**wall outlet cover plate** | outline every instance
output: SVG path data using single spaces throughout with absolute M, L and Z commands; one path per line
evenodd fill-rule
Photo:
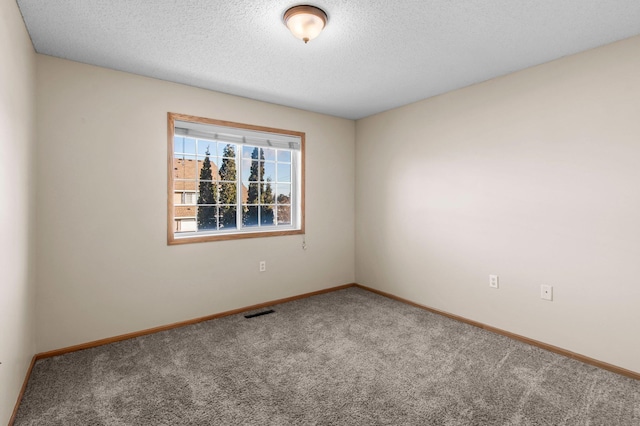
M 545 300 L 552 301 L 553 299 L 553 287 L 549 285 L 542 285 L 541 288 L 541 298 Z
M 498 275 L 489 275 L 489 286 L 492 288 L 496 288 L 496 290 L 499 286 L 499 280 Z

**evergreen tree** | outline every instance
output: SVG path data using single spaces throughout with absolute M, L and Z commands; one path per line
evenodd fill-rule
M 259 181 L 264 174 L 264 153 L 262 149 L 255 147 L 252 153 L 252 160 L 249 179 L 249 184 L 247 202 L 248 205 L 255 205 L 260 204 L 260 200 L 263 187 Z M 258 208 L 250 206 L 243 211 L 243 224 L 246 226 L 254 226 L 258 224 Z
M 274 214 L 273 205 L 275 200 L 271 184 L 271 180 L 272 179 L 268 178 L 266 184 L 262 184 L 262 190 L 263 188 L 261 204 L 263 205 L 261 208 L 261 225 L 274 225 Z
M 197 223 L 198 230 L 204 230 L 217 229 L 216 216 L 216 188 L 212 181 L 212 176 L 211 163 L 209 157 L 210 154 L 208 146 L 205 153 L 206 155 L 200 172 L 199 193 L 198 200 Z
M 219 197 L 220 211 L 220 224 L 221 228 L 236 228 L 237 200 L 237 184 L 236 155 L 234 145 L 227 144 L 224 150 L 222 162 L 219 173 L 221 181 Z

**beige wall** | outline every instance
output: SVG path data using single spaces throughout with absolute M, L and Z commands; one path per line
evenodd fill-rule
M 640 319 L 640 49 L 640 36 L 360 120 L 356 127 L 356 278 L 358 282 L 414 301 L 640 372 L 640 341 L 637 336 Z M 540 284 L 554 285 L 554 302 L 540 300 Z M 500 290 L 488 288 L 488 274 L 500 275 Z
M 7 424 L 35 349 L 34 306 L 34 279 L 32 271 L 34 209 L 35 191 L 32 177 L 35 137 L 35 54 L 16 3 L 11 1 L 1 1 L 0 7 L 0 97 L 0 335 L 0 424 Z
M 38 217 L 38 262 L 37 334 L 38 351 L 44 351 L 331 287 L 354 281 L 354 122 L 44 56 L 38 54 Z M 166 244 L 167 116 L 168 111 L 306 132 L 306 237 L 308 249 L 303 251 L 301 235 L 171 246 Z M 268 272 L 258 273 L 258 262 L 266 259 Z

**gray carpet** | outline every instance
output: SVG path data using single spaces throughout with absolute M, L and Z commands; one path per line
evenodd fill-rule
M 34 369 L 14 425 L 610 425 L 640 425 L 640 382 L 630 379 L 355 288 L 351 288 L 273 307 L 275 313 L 250 319 L 237 315 L 39 361 Z

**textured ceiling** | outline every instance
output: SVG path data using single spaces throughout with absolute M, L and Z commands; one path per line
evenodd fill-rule
M 297 2 L 289 0 L 183 0 L 17 0 L 37 52 L 81 62 L 298 108 L 352 119 L 356 119 L 635 35 L 640 34 L 640 0 L 318 0 L 311 3 L 324 9 L 329 17 L 328 25 L 320 36 L 306 45 L 292 36 L 282 22 L 283 12 Z

